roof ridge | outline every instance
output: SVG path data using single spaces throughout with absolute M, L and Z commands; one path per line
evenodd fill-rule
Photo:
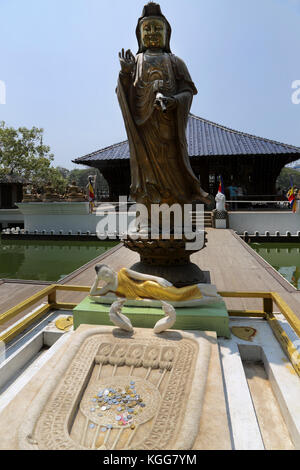
M 290 144 L 286 144 L 281 142 L 266 138 L 258 136 L 241 131 L 236 130 L 222 125 L 209 120 L 195 115 L 189 112 L 189 116 L 198 120 L 205 122 L 221 129 L 227 131 L 231 132 L 235 134 L 241 135 L 252 138 L 257 139 L 275 144 L 284 146 L 284 147 L 296 149 L 299 151 L 300 147 L 295 146 Z
M 118 143 L 114 144 L 113 144 L 104 148 L 95 151 L 80 157 L 78 157 L 71 161 L 75 162 L 74 161 L 89 157 L 93 156 L 93 155 L 101 153 L 109 149 L 112 149 L 122 145 L 128 143 L 128 140 L 125 140 Z

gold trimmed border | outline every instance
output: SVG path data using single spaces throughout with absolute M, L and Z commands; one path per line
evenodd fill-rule
M 253 317 L 265 319 L 269 324 L 275 336 L 293 365 L 300 378 L 300 356 L 292 342 L 286 333 L 279 324 L 273 313 L 274 304 L 276 305 L 289 324 L 300 338 L 300 321 L 293 311 L 277 292 L 257 292 L 253 291 L 245 292 L 234 292 L 222 291 L 218 294 L 225 298 L 253 298 L 262 299 L 262 310 L 229 310 L 228 312 L 230 317 Z M 30 307 L 47 297 L 47 303 L 43 305 L 22 321 L 14 325 L 0 336 L 0 341 L 8 342 L 34 322 L 50 310 L 71 310 L 76 307 L 77 303 L 70 303 L 56 302 L 56 291 L 89 292 L 90 286 L 77 286 L 57 284 L 53 284 L 23 301 L 0 316 L 0 326 L 12 319 Z

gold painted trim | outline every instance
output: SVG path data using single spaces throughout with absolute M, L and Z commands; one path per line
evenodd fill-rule
M 87 286 L 71 285 L 55 285 L 56 291 L 64 291 L 85 292 L 89 292 L 91 288 L 92 287 Z
M 275 303 L 278 307 L 281 312 L 295 331 L 298 336 L 300 337 L 300 321 L 293 311 L 288 305 L 280 296 L 278 293 L 272 292 L 272 298 Z
M 47 295 L 51 295 L 55 290 L 55 285 L 51 285 L 35 294 L 24 301 L 13 307 L 6 312 L 0 315 L 0 325 L 1 325 L 13 318 L 20 313 L 26 309 L 37 303 L 38 301 L 42 299 Z
M 300 378 L 300 355 L 297 349 L 289 338 L 287 334 L 280 325 L 278 321 L 273 314 L 269 314 L 271 315 L 267 315 L 267 320 L 276 338 L 292 364 L 295 370 Z
M 12 326 L 8 331 L 0 336 L 0 341 L 2 341 L 6 343 L 10 341 L 19 334 L 27 328 L 28 326 L 41 317 L 51 309 L 51 306 L 48 302 L 47 304 L 42 306 L 37 310 L 29 316 L 19 323 L 16 323 L 18 324 Z
M 261 310 L 228 310 L 228 312 L 229 316 L 234 317 L 251 317 L 262 318 L 266 318 L 266 312 L 265 312 Z
M 52 304 L 51 307 L 52 309 L 61 310 L 72 310 L 79 304 L 74 303 L 70 303 L 58 302 L 59 303 Z
M 263 299 L 263 310 L 228 310 L 229 317 L 253 317 L 266 319 L 280 344 L 290 360 L 298 375 L 300 376 L 300 356 L 292 342 L 282 328 L 273 314 L 273 304 L 275 303 L 290 325 L 300 338 L 300 321 L 286 302 L 282 299 L 278 293 L 274 292 L 230 292 L 218 292 L 223 298 L 259 298 Z M 9 310 L 0 316 L 0 325 L 13 318 L 23 311 L 35 304 L 46 296 L 48 300 L 47 304 L 42 306 L 34 313 L 16 325 L 14 325 L 4 334 L 0 337 L 0 341 L 8 342 L 24 330 L 37 319 L 52 309 L 61 310 L 71 310 L 77 306 L 77 303 L 71 303 L 57 302 L 56 295 L 57 291 L 89 292 L 91 287 L 87 286 L 52 284 Z
M 243 292 L 235 291 L 237 292 L 225 291 L 221 291 L 217 293 L 222 297 L 226 298 L 230 297 L 231 298 L 257 298 L 268 299 L 272 298 L 272 292 L 264 292 L 260 291 L 256 292 L 256 291 Z

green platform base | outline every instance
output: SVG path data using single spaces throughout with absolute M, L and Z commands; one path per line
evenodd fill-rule
M 220 302 L 212 303 L 206 307 L 190 307 L 176 308 L 177 319 L 173 328 L 179 330 L 215 331 L 219 336 L 230 338 L 229 317 L 225 303 Z M 80 324 L 105 325 L 112 325 L 109 316 L 110 305 L 99 304 L 95 302 L 87 296 L 73 311 L 74 329 L 78 328 Z M 128 317 L 134 327 L 145 328 L 153 328 L 157 321 L 165 315 L 161 308 L 149 307 L 129 307 L 123 307 L 122 313 Z

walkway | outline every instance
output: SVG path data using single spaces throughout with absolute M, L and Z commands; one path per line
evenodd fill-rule
M 208 238 L 207 248 L 193 255 L 191 259 L 203 270 L 210 272 L 211 282 L 217 286 L 218 291 L 277 291 L 300 319 L 300 292 L 293 288 L 280 274 L 261 258 L 243 241 L 231 230 L 217 230 L 207 228 Z M 133 265 L 139 259 L 138 255 L 119 244 L 114 248 L 74 272 L 59 283 L 71 285 L 80 285 L 91 286 L 95 275 L 94 265 L 101 263 L 107 264 L 116 270 Z M 4 312 L 45 287 L 49 283 L 8 282 L 0 282 L 0 313 Z M 262 301 L 254 299 L 226 299 L 227 307 L 231 309 L 262 309 Z M 85 297 L 87 293 L 73 292 L 58 292 L 58 301 L 67 302 L 79 302 Z M 0 331 L 4 330 L 9 324 L 0 326 Z

